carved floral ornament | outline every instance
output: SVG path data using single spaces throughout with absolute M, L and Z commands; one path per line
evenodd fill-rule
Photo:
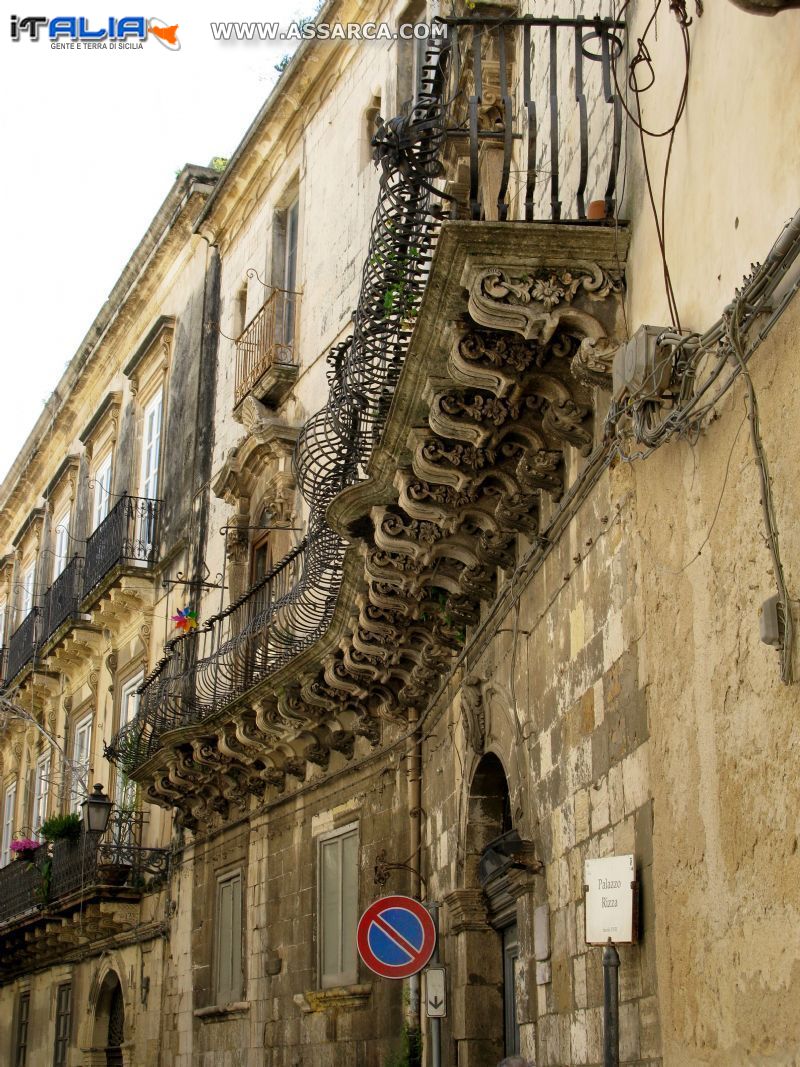
M 527 274 L 496 269 L 480 271 L 469 288 L 469 314 L 485 324 L 464 321 L 457 325 L 452 345 L 427 380 L 423 369 L 405 402 L 409 411 L 427 411 L 407 434 L 407 463 L 396 470 L 380 505 L 373 495 L 356 521 L 363 562 L 363 582 L 354 594 L 352 614 L 335 647 L 315 668 L 260 696 L 201 734 L 204 747 L 184 745 L 147 784 L 150 800 L 179 807 L 186 825 L 192 827 L 209 818 L 224 818 L 270 789 L 290 789 L 293 782 L 331 770 L 333 757 L 350 759 L 363 738 L 376 745 L 384 720 L 406 727 L 408 709 L 424 707 L 447 674 L 484 602 L 496 596 L 498 569 L 514 565 L 518 535 L 536 538 L 543 495 L 557 500 L 564 490 L 565 455 L 571 450 L 586 454 L 593 445 L 593 383 L 608 381 L 605 353 L 615 347 L 622 286 L 615 274 L 580 263 L 570 268 L 537 269 Z M 486 744 L 484 695 L 478 680 L 468 675 L 462 687 L 460 705 L 466 741 L 478 755 Z M 250 437 L 272 431 L 262 425 Z M 395 404 L 396 419 L 405 417 Z
M 622 274 L 589 262 L 562 268 L 540 268 L 528 274 L 518 275 L 496 268 L 479 272 L 470 285 L 468 309 L 473 321 L 491 329 L 508 330 L 547 346 L 559 333 L 563 342 L 567 338 L 576 338 L 579 343 L 572 360 L 572 368 L 576 378 L 592 384 L 607 386 L 610 382 L 611 366 L 619 342 L 616 318 L 620 305 L 619 298 L 623 290 Z
M 247 525 L 247 520 L 242 518 L 250 513 L 251 503 L 260 513 L 266 506 L 279 524 L 293 525 L 295 518 L 295 483 L 291 468 L 291 458 L 298 432 L 297 428 L 289 426 L 270 414 L 265 407 L 249 395 L 241 405 L 241 414 L 247 433 L 229 452 L 221 469 L 212 483 L 214 494 L 237 507 L 240 524 Z

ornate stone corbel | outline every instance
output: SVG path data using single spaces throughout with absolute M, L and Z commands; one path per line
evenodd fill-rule
M 461 688 L 461 700 L 462 722 L 466 742 L 477 755 L 482 755 L 484 751 L 486 732 L 486 712 L 482 690 L 482 681 L 477 675 L 469 674 L 464 677 Z
M 557 333 L 576 338 L 579 343 L 578 351 L 572 361 L 572 370 L 577 378 L 597 384 L 609 384 L 613 355 L 622 339 L 617 336 L 617 313 L 621 305 L 623 283 L 620 275 L 595 263 L 577 261 L 568 267 L 540 267 L 527 274 L 517 274 L 497 268 L 480 271 L 472 281 L 469 292 L 468 310 L 475 322 L 490 329 L 510 331 L 544 346 L 549 345 Z

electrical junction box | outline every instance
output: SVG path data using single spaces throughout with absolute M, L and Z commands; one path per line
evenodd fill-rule
M 762 642 L 775 648 L 783 648 L 784 632 L 780 599 L 778 595 L 774 595 L 763 602 L 759 615 L 760 631 L 760 638 Z
M 672 371 L 671 350 L 657 346 L 657 338 L 671 327 L 642 325 L 636 332 L 633 337 L 617 350 L 612 364 L 613 395 L 616 400 L 627 394 L 636 395 L 637 399 L 659 399 L 668 388 Z

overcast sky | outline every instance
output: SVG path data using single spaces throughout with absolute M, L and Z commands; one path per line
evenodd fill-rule
M 178 23 L 179 51 L 170 51 L 151 38 L 140 51 L 52 50 L 48 40 L 11 42 L 7 13 L 0 16 L 0 113 L 6 149 L 0 175 L 5 236 L 1 264 L 3 321 L 0 390 L 0 481 L 4 477 L 62 373 L 184 163 L 207 164 L 213 155 L 230 156 L 278 77 L 274 65 L 289 48 L 280 44 L 214 42 L 209 27 L 210 19 L 264 19 L 286 21 L 312 10 L 314 0 L 270 0 L 266 3 L 195 0 L 149 0 L 140 7 L 76 0 L 66 12 L 89 17 L 91 28 L 107 23 L 108 15 L 132 14 L 158 18 L 167 24 Z M 21 6 L 15 10 L 59 14 L 54 5 Z

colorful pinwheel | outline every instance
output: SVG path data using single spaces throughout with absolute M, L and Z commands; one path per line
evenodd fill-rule
M 198 622 L 196 610 L 190 607 L 179 610 L 174 616 L 170 617 L 175 624 L 176 628 L 182 632 L 188 632 L 198 628 Z

